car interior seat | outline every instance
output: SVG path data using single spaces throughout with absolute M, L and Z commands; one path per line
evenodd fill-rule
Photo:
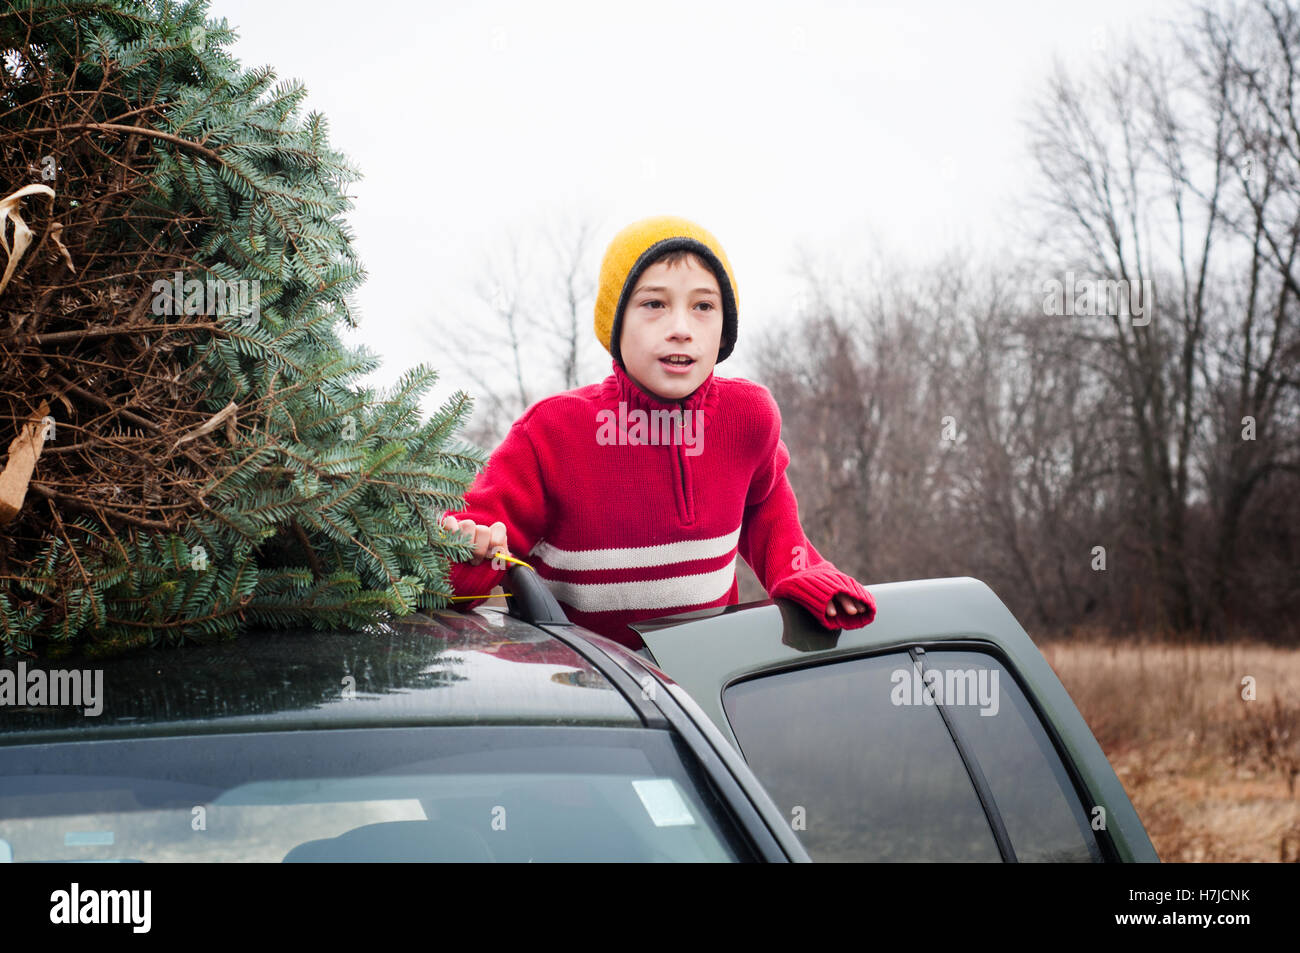
M 309 841 L 295 847 L 283 858 L 284 862 L 494 862 L 495 858 L 480 834 L 470 829 L 443 821 L 422 821 L 381 822 L 365 825 L 331 838 Z

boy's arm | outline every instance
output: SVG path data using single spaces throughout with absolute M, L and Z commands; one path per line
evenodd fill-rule
M 786 474 L 789 458 L 788 449 L 780 438 L 780 419 L 774 400 L 770 407 L 776 418 L 774 447 L 754 476 L 746 502 L 738 550 L 772 598 L 790 598 L 809 609 L 828 628 L 858 628 L 872 622 L 876 611 L 874 599 L 856 579 L 842 572 L 821 556 L 805 535 L 799 521 L 797 501 Z M 863 601 L 867 610 L 851 615 L 839 608 L 834 616 L 826 615 L 832 599 L 839 593 L 845 593 Z
M 464 507 L 443 515 L 489 525 L 500 520 L 506 527 L 507 552 L 518 558 L 524 558 L 544 535 L 546 522 L 545 496 L 539 459 L 522 418 L 513 424 L 506 437 L 491 455 L 485 468 L 477 477 L 464 498 Z M 451 605 L 461 611 L 468 611 L 486 599 L 494 587 L 502 583 L 506 569 L 494 569 L 490 553 L 477 566 L 467 562 L 452 563 L 449 572 L 449 581 L 455 595 L 483 595 L 483 599 L 458 601 Z

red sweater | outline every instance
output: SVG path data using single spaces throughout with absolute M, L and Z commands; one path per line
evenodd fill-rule
M 614 360 L 612 374 L 604 380 L 535 402 L 515 423 L 465 496 L 465 508 L 447 514 L 485 524 L 501 521 L 506 525 L 508 551 L 534 566 L 573 622 L 637 649 L 644 643 L 627 624 L 684 611 L 735 604 L 739 598 L 734 566 L 737 554 L 746 561 L 771 597 L 793 599 L 808 608 L 827 628 L 866 626 L 875 616 L 875 602 L 863 586 L 825 560 L 807 539 L 799 523 L 796 500 L 785 472 L 789 459 L 776 403 L 767 388 L 744 379 L 710 376 L 683 401 L 667 401 L 644 392 Z M 506 575 L 486 558 L 478 565 L 454 563 L 449 580 L 456 594 L 488 594 Z M 832 596 L 842 591 L 864 601 L 868 610 L 851 616 L 837 605 L 835 617 L 825 615 Z M 467 611 L 483 600 L 455 603 Z

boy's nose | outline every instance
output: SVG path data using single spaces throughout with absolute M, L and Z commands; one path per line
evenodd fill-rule
M 674 310 L 671 321 L 668 328 L 669 337 L 675 339 L 690 338 L 690 320 L 689 315 L 678 310 Z

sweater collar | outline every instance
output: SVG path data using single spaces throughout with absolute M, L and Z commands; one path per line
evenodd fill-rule
M 707 378 L 690 394 L 680 400 L 669 400 L 649 393 L 633 380 L 617 360 L 612 360 L 612 373 L 602 384 L 601 399 L 614 403 L 625 401 L 629 409 L 641 409 L 648 412 L 678 409 L 703 412 L 702 422 L 706 425 L 711 419 L 718 400 L 718 389 L 715 385 L 715 374 L 712 370 Z

